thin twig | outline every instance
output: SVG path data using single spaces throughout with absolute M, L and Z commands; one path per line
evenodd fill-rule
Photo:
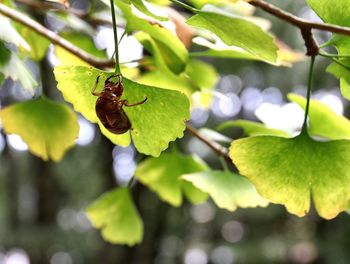
M 93 66 L 101 69 L 106 68 L 113 67 L 115 64 L 113 60 L 106 60 L 97 58 L 84 51 L 58 35 L 54 32 L 48 29 L 30 18 L 22 13 L 10 8 L 5 5 L 0 3 L 0 13 L 28 27 L 44 37 L 49 39 L 55 44 L 61 47 L 80 58 L 84 61 Z
M 200 140 L 213 150 L 220 156 L 221 156 L 226 159 L 225 160 L 231 164 L 233 164 L 232 159 L 230 158 L 228 149 L 222 146 L 214 141 L 212 141 L 206 137 L 202 135 L 199 131 L 187 123 L 186 126 L 186 130 L 189 132 L 194 136 Z

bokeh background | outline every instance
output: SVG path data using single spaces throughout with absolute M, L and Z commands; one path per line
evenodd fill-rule
M 0 134 L 0 264 L 97 264 L 149 264 L 173 264 L 177 263 L 194 264 L 269 263 L 350 263 L 350 216 L 344 212 L 332 221 L 320 219 L 313 211 L 304 218 L 298 218 L 287 213 L 283 206 L 271 205 L 266 208 L 240 209 L 233 213 L 218 209 L 211 201 L 198 205 L 185 204 L 180 208 L 174 208 L 159 200 L 155 194 L 140 184 L 136 184 L 132 190 L 133 196 L 145 224 L 145 235 L 142 243 L 132 248 L 109 244 L 103 241 L 98 231 L 92 228 L 84 212 L 85 207 L 104 192 L 126 183 L 133 174 L 136 166 L 145 156 L 138 154 L 132 146 L 125 148 L 115 146 L 102 136 L 97 128 L 79 116 L 80 132 L 76 147 L 72 148 L 59 163 L 45 162 L 29 153 L 26 144 L 17 136 Z M 286 94 L 293 92 L 305 95 L 308 63 L 304 61 L 294 64 L 292 68 L 271 66 L 260 62 L 220 59 L 205 59 L 215 66 L 220 76 L 215 88 L 213 104 L 210 109 L 194 108 L 191 115 L 191 124 L 198 128 L 208 127 L 212 128 L 224 121 L 241 118 L 264 122 L 267 126 L 293 131 L 300 128 L 304 111 L 287 101 Z M 327 59 L 317 58 L 313 96 L 329 105 L 338 113 L 348 114 L 348 104 L 340 95 L 338 81 L 324 71 L 328 63 Z M 41 87 L 51 98 L 62 100 L 51 70 L 56 61 L 51 50 L 39 66 L 28 60 L 27 65 L 38 79 L 42 78 Z M 292 48 L 304 52 L 303 41 L 297 29 L 258 10 L 257 15 L 271 19 L 271 31 Z M 201 157 L 213 168 L 222 169 L 218 158 L 205 144 L 187 134 L 183 139 L 177 141 L 178 148 L 185 153 L 195 153 Z M 17 83 L 7 79 L 0 89 L 0 106 L 3 107 L 12 103 L 30 98 Z M 301 17 L 314 21 L 320 21 L 303 1 L 270 1 Z M 139 44 L 128 36 L 121 43 L 121 60 L 128 61 L 140 58 L 143 52 Z M 108 26 L 98 26 L 95 39 L 96 45 L 111 55 L 113 51 L 112 29 Z M 33 14 L 48 27 L 58 31 L 64 25 L 54 15 L 37 12 Z M 92 7 L 99 7 L 98 1 L 77 0 L 71 2 L 73 7 L 85 11 Z M 225 131 L 226 136 L 233 138 L 241 137 L 242 133 L 238 128 Z M 326 33 L 314 32 L 321 43 L 331 36 Z

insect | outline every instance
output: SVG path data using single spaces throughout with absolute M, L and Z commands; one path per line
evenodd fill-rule
M 101 122 L 108 131 L 115 134 L 122 134 L 126 132 L 131 128 L 131 124 L 129 119 L 123 109 L 123 106 L 130 107 L 140 105 L 146 102 L 147 97 L 142 101 L 133 104 L 129 104 L 127 99 L 122 100 L 121 97 L 123 93 L 122 75 L 118 74 L 115 74 L 108 77 L 105 81 L 103 90 L 100 92 L 95 92 L 99 81 L 99 76 L 97 77 L 96 82 L 91 92 L 94 96 L 98 96 L 95 107 L 96 113 Z M 117 83 L 111 81 L 112 78 L 117 78 Z

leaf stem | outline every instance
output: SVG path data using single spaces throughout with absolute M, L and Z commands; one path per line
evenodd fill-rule
M 223 168 L 223 169 L 225 172 L 229 172 L 229 167 L 228 169 L 227 163 L 224 157 L 223 156 L 219 156 L 219 159 Z
M 169 0 L 173 3 L 181 7 L 194 13 L 198 13 L 199 11 L 198 9 L 194 8 L 189 5 L 177 0 Z
M 312 87 L 313 77 L 313 71 L 315 59 L 315 56 L 311 56 L 311 60 L 309 69 L 308 78 L 307 96 L 307 100 L 305 112 L 304 120 L 302 128 L 302 131 L 305 132 L 307 131 L 307 119 L 309 112 L 310 100 Z
M 119 57 L 118 44 L 117 29 L 116 20 L 114 4 L 113 0 L 110 0 L 111 10 L 111 11 L 113 26 L 114 39 L 115 45 L 115 73 L 120 74 L 121 74 L 121 72 L 119 62 Z
M 333 54 L 323 53 L 324 52 L 320 53 L 319 54 L 324 57 L 329 58 L 334 62 L 343 67 L 349 71 L 350 71 L 350 66 L 349 66 L 337 59 L 337 58 L 342 57 L 346 57 L 344 56 L 337 56 L 337 54 Z M 345 56 L 348 57 L 350 56 Z
M 133 184 L 135 180 L 134 176 L 132 176 L 128 182 L 127 187 L 129 189 L 131 189 Z

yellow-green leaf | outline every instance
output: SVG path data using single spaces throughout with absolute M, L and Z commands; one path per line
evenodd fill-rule
M 305 132 L 300 135 L 292 139 L 288 139 L 270 136 L 260 136 L 247 138 L 234 141 L 231 146 L 230 155 L 239 170 L 240 174 L 246 176 L 255 186 L 260 195 L 268 199 L 273 203 L 282 204 L 286 207 L 288 211 L 301 217 L 307 214 L 310 209 L 311 196 L 319 216 L 328 219 L 333 218 L 346 209 L 350 198 L 350 141 L 346 140 L 337 140 L 326 142 L 320 142 L 312 140 Z
M 131 103 L 139 102 L 147 97 L 148 99 L 144 104 L 133 107 L 127 107 L 123 108 L 128 116 L 132 124 L 131 135 L 136 148 L 141 153 L 157 156 L 168 146 L 169 142 L 183 136 L 183 132 L 185 128 L 185 122 L 189 117 L 189 102 L 186 96 L 180 92 L 171 90 L 138 84 L 126 78 L 123 78 L 124 90 L 122 98 L 127 100 Z M 100 76 L 100 82 L 96 91 L 101 91 L 105 80 L 109 76 L 114 73 L 100 71 L 91 67 L 75 66 L 56 67 L 54 71 L 56 79 L 58 82 L 58 89 L 63 93 L 64 99 L 73 104 L 74 108 L 90 121 L 97 123 L 98 119 L 95 110 L 96 97 L 91 94 L 91 90 L 96 80 L 97 76 Z M 102 132 L 116 144 L 123 145 L 128 145 L 130 141 L 129 133 L 118 135 L 113 134 L 102 128 Z
M 183 196 L 184 194 L 191 202 L 196 203 L 204 201 L 207 197 L 207 195 L 196 188 L 190 183 L 181 179 L 181 175 L 194 172 L 208 170 L 207 165 L 197 157 L 188 155 L 184 156 L 176 152 L 166 153 L 157 158 L 149 158 L 140 164 L 136 169 L 135 176 L 141 182 L 159 195 L 160 198 L 174 206 L 179 206 L 182 204 Z
M 143 223 L 133 203 L 128 188 L 121 188 L 116 190 L 110 191 L 104 194 L 87 208 L 87 214 L 93 225 L 97 228 L 102 230 L 102 236 L 106 241 L 117 244 L 124 244 L 131 246 L 141 242 L 143 235 Z
M 206 171 L 202 172 L 182 175 L 182 178 L 192 183 L 196 187 L 204 192 L 208 193 L 213 200 L 217 205 L 220 208 L 226 209 L 230 211 L 235 211 L 239 207 L 243 208 L 260 206 L 265 207 L 268 205 L 268 201 L 260 196 L 253 185 L 244 177 L 233 173 L 222 171 Z
M 27 144 L 31 152 L 45 160 L 51 159 L 55 161 L 59 161 L 67 150 L 74 145 L 74 142 L 78 135 L 79 128 L 76 114 L 68 107 L 59 103 L 54 102 L 45 98 L 40 98 L 40 99 L 28 101 L 22 103 L 18 103 L 8 107 L 0 111 L 0 116 L 3 127 L 7 134 L 18 134 Z
M 350 139 L 350 122 L 348 119 L 341 115 L 336 114 L 334 111 L 324 104 L 316 100 L 310 100 L 309 121 L 309 126 L 308 130 L 310 134 L 314 136 L 318 136 L 330 139 Z M 288 97 L 289 100 L 296 103 L 300 106 L 305 110 L 306 106 L 306 99 L 301 96 L 294 94 L 289 94 Z

